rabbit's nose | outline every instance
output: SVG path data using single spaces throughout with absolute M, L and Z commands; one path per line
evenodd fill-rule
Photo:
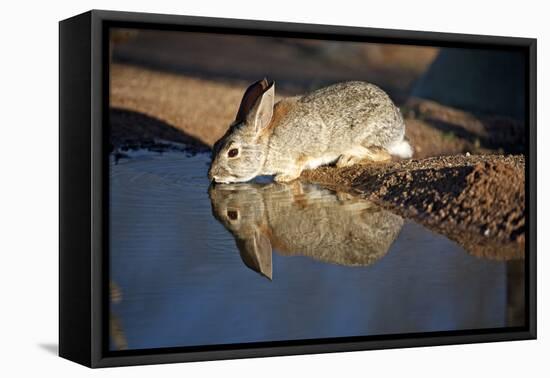
M 218 177 L 218 176 L 215 175 L 211 169 L 208 172 L 208 177 L 210 181 L 217 181 Z

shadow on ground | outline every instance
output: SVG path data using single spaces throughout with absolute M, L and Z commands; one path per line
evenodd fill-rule
M 164 150 L 177 147 L 170 144 L 178 144 L 187 150 L 194 152 L 208 152 L 210 147 L 198 139 L 157 118 L 139 112 L 116 108 L 111 108 L 110 113 L 110 134 L 111 152 L 115 151 L 140 148 Z
M 59 356 L 59 347 L 57 343 L 41 343 L 37 345 L 41 349 L 49 353 L 57 356 L 58 354 Z

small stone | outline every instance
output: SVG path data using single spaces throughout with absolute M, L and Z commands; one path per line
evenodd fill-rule
M 484 236 L 488 237 L 490 234 L 490 230 L 488 229 L 486 229 L 484 233 Z

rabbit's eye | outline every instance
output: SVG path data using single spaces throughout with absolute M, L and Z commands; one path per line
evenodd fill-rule
M 236 148 L 233 148 L 228 151 L 228 157 L 232 158 L 237 156 L 239 152 L 240 151 Z
M 231 220 L 236 220 L 238 219 L 238 215 L 237 211 L 232 210 L 228 210 L 227 213 L 228 218 Z

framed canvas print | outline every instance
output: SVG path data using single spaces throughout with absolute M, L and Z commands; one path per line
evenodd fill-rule
M 97 367 L 527 339 L 536 338 L 536 195 L 535 191 L 536 81 L 536 40 L 532 39 L 101 11 L 95 10 L 60 22 L 60 356 L 88 366 Z

